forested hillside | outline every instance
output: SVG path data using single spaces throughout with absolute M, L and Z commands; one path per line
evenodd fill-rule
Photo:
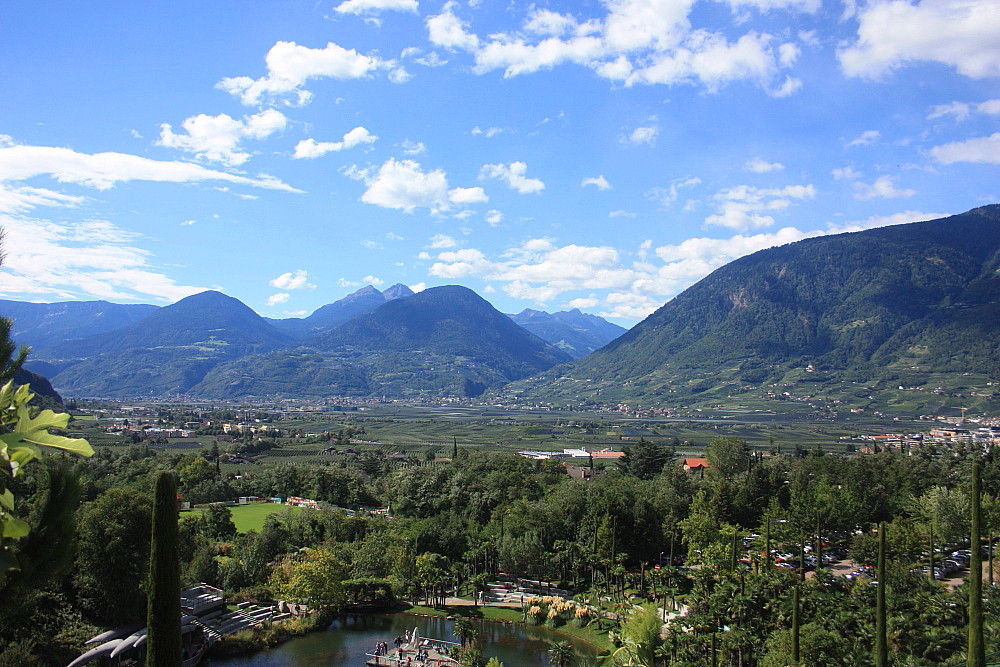
M 857 402 L 859 392 L 884 407 L 904 400 L 890 393 L 902 386 L 927 393 L 916 401 L 930 409 L 945 403 L 934 391 L 965 392 L 968 403 L 992 406 L 997 402 L 990 381 L 1000 381 L 1000 208 L 992 205 L 944 219 L 809 239 L 755 253 L 726 265 L 682 293 L 606 347 L 571 365 L 561 366 L 518 388 L 530 397 L 648 399 L 677 403 L 694 401 L 735 402 L 770 392 L 816 395 L 844 403 Z

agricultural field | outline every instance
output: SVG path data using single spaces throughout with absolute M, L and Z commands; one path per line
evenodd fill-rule
M 258 464 L 288 463 L 301 464 L 337 463 L 342 457 L 377 453 L 383 456 L 398 455 L 423 461 L 451 457 L 455 446 L 486 451 L 517 452 L 527 450 L 560 452 L 564 449 L 621 450 L 640 438 L 675 447 L 678 457 L 700 456 L 709 442 L 717 436 L 734 436 L 745 440 L 751 448 L 764 451 L 820 448 L 829 452 L 846 451 L 853 437 L 894 432 L 916 432 L 929 429 L 929 422 L 895 421 L 867 414 L 833 419 L 794 411 L 776 412 L 773 405 L 748 405 L 739 410 L 701 411 L 686 419 L 641 419 L 615 413 L 509 409 L 490 406 L 376 405 L 349 411 L 312 412 L 270 421 L 269 426 L 281 430 L 282 435 L 266 438 L 272 445 L 254 456 Z M 217 442 L 221 451 L 236 451 L 239 447 L 238 436 L 200 435 L 189 438 L 174 438 L 148 446 L 178 453 L 205 453 Z M 80 417 L 71 424 L 73 434 L 90 439 L 94 447 L 116 447 L 134 444 L 127 436 L 105 433 L 93 418 Z M 222 464 L 226 471 L 235 475 L 246 465 Z M 350 441 L 336 442 L 337 435 L 351 431 Z M 336 452 L 326 452 L 332 445 Z

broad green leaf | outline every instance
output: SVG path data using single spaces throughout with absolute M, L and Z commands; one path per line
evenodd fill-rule
M 36 417 L 32 418 L 27 404 L 18 403 L 18 421 L 15 431 L 22 433 L 32 433 L 39 430 L 46 430 L 50 428 L 64 428 L 68 424 L 69 416 L 67 413 L 56 413 L 50 410 L 43 410 Z
M 32 418 L 26 405 L 18 404 L 18 422 L 15 428 L 15 435 L 20 435 L 22 440 L 31 443 L 65 450 L 83 456 L 91 456 L 95 452 L 85 439 L 69 438 L 48 433 L 48 428 L 64 428 L 68 423 L 69 415 L 65 413 L 57 414 L 50 410 L 43 410 L 36 417 Z
M 24 537 L 28 535 L 30 531 L 30 527 L 28 523 L 16 518 L 8 518 L 3 520 L 2 525 L 2 537 L 6 539 L 16 539 Z
M 14 447 L 9 448 L 9 459 L 13 462 L 23 465 L 32 460 L 41 456 L 41 451 L 34 445 L 30 443 L 22 443 Z
M 13 512 L 14 506 L 14 496 L 12 492 L 7 488 L 0 496 L 0 504 L 8 510 Z
M 64 437 L 42 432 L 29 436 L 25 436 L 24 440 L 34 444 L 61 449 L 78 455 L 88 457 L 94 455 L 94 450 L 86 439 Z

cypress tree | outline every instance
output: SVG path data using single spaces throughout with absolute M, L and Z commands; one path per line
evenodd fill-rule
M 971 512 L 971 552 L 968 581 L 969 589 L 967 665 L 971 667 L 982 667 L 986 666 L 983 627 L 982 593 L 981 512 L 981 476 L 980 465 L 978 461 L 973 464 L 972 471 Z
M 800 627 L 801 623 L 800 616 L 800 591 L 797 584 L 793 589 L 792 631 L 792 655 L 793 661 L 797 666 L 800 662 Z
M 174 667 L 181 664 L 182 644 L 180 620 L 180 578 L 178 552 L 178 518 L 175 479 L 170 471 L 160 471 L 157 476 L 152 521 L 147 616 L 148 639 L 146 664 L 152 667 Z
M 737 570 L 738 564 L 738 547 L 739 533 L 735 530 L 732 536 L 730 569 L 733 573 Z
M 771 555 L 771 523 L 772 519 L 767 515 L 765 529 L 765 571 L 770 572 L 772 564 Z
M 933 581 L 934 577 L 935 555 L 934 525 L 934 519 L 932 516 L 929 526 L 930 556 L 928 577 Z
M 878 529 L 878 548 L 877 571 L 876 610 L 876 650 L 875 661 L 876 667 L 888 667 L 888 650 L 886 612 L 886 563 L 885 559 L 886 543 L 886 529 L 884 523 L 880 523 Z

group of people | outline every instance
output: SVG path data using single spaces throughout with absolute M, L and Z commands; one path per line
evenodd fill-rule
M 407 637 L 396 637 L 393 642 L 395 646 L 395 656 L 388 656 L 388 642 L 378 642 L 372 654 L 377 658 L 375 664 L 396 667 L 423 667 L 433 664 L 439 664 L 440 658 L 432 664 L 429 649 L 425 646 L 419 646 L 415 656 L 407 656 L 405 650 L 400 647 L 408 642 Z M 386 656 L 384 664 L 381 659 L 382 656 Z

